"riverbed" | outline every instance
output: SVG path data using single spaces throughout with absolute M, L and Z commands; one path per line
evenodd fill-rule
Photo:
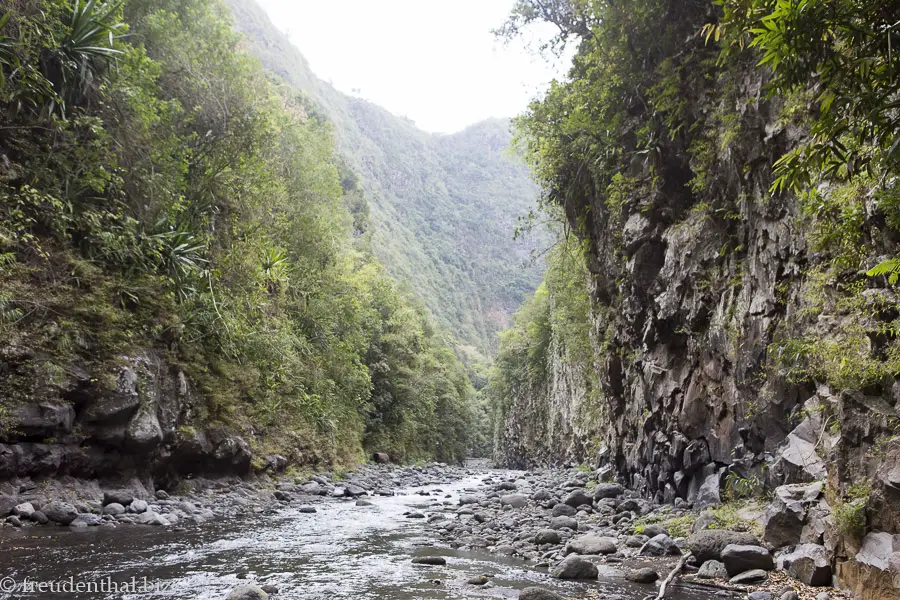
M 258 513 L 218 519 L 175 529 L 132 525 L 78 529 L 55 526 L 0 530 L 0 597 L 4 599 L 34 598 L 173 599 L 223 600 L 233 588 L 243 583 L 277 586 L 277 599 L 356 599 L 388 600 L 484 598 L 517 598 L 519 590 L 532 586 L 546 587 L 568 597 L 643 598 L 656 587 L 629 583 L 613 569 L 602 568 L 598 582 L 564 582 L 551 577 L 546 568 L 538 568 L 520 558 L 497 556 L 488 551 L 461 551 L 438 539 L 424 519 L 408 518 L 410 511 L 428 515 L 458 505 L 460 493 L 484 492 L 484 476 L 515 476 L 510 471 L 473 474 L 449 484 L 402 489 L 392 496 L 367 498 L 372 506 L 358 506 L 354 500 L 328 499 L 316 505 L 317 513 L 307 514 L 290 505 Z M 411 558 L 424 555 L 446 557 L 446 566 L 412 565 Z M 56 594 L 36 591 L 38 583 L 69 584 L 68 591 Z M 471 577 L 485 573 L 490 582 L 484 587 L 466 583 Z M 3 588 L 12 581 L 20 586 L 31 581 L 33 592 Z M 78 593 L 72 587 L 80 583 L 104 590 Z M 679 598 L 709 598 L 710 594 L 680 593 Z

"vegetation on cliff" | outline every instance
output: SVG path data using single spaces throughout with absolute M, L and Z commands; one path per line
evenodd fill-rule
M 123 357 L 153 350 L 182 368 L 204 401 L 187 425 L 221 424 L 256 441 L 263 450 L 282 452 L 300 461 L 355 461 L 365 446 L 402 458 L 460 459 L 465 453 L 474 392 L 464 369 L 426 309 L 393 282 L 373 255 L 353 244 L 353 231 L 365 227 L 364 202 L 354 176 L 334 151 L 331 126 L 304 95 L 264 71 L 259 63 L 241 49 L 243 39 L 232 31 L 229 11 L 215 0 L 130 0 L 124 3 L 71 0 L 22 0 L 5 4 L 0 20 L 0 325 L 5 366 L 0 372 L 0 388 L 8 433 L 17 427 L 9 416 L 14 405 L 67 396 L 74 373 L 89 372 L 96 395 L 116 385 L 113 374 Z

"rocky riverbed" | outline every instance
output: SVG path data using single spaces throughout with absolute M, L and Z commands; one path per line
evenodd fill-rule
M 108 487 L 94 482 L 61 481 L 5 483 L 2 509 L 10 513 L 0 531 L 1 576 L 20 582 L 111 577 L 115 582 L 144 577 L 158 586 L 140 598 L 196 597 L 201 599 L 318 598 L 519 598 L 535 600 L 562 598 L 624 598 L 637 600 L 656 595 L 661 581 L 679 564 L 683 575 L 668 586 L 670 598 L 748 597 L 752 600 L 842 597 L 835 589 L 807 586 L 790 576 L 799 565 L 821 578 L 815 557 L 790 557 L 784 552 L 772 554 L 755 532 L 723 529 L 717 513 L 694 511 L 689 505 L 659 506 L 636 497 L 617 484 L 597 482 L 603 475 L 576 469 L 532 472 L 490 471 L 481 463 L 464 468 L 441 465 L 404 468 L 374 464 L 346 474 L 264 475 L 255 479 L 189 480 L 174 490 L 151 490 L 138 481 Z M 139 596 L 113 594 L 64 596 L 74 598 L 127 598 Z M 746 529 L 748 521 L 732 519 L 731 528 Z M 29 597 L 28 593 L 5 595 L 0 588 L 0 598 Z

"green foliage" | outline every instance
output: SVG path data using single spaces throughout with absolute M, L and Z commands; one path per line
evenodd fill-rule
M 763 483 L 756 475 L 743 476 L 736 472 L 731 471 L 727 474 L 725 480 L 725 497 L 730 501 L 753 498 L 760 496 L 764 488 Z
M 833 511 L 835 526 L 842 535 L 857 535 L 865 528 L 867 522 L 866 515 L 866 509 L 872 489 L 871 482 L 866 481 L 856 484 L 849 488 L 845 496 L 838 502 Z
M 313 113 L 308 100 L 270 76 L 242 50 L 225 8 L 215 0 L 130 0 L 125 3 L 43 0 L 18 4 L 0 20 L 0 63 L 7 83 L 0 91 L 0 107 L 13 119 L 0 132 L 0 329 L 11 344 L 31 348 L 42 358 L 2 384 L 15 397 L 27 397 L 40 372 L 55 372 L 51 385 L 64 384 L 67 364 L 84 365 L 99 375 L 112 371 L 119 356 L 153 349 L 182 367 L 205 401 L 196 410 L 198 428 L 217 423 L 243 432 L 264 450 L 294 453 L 300 461 L 351 462 L 359 459 L 364 446 L 388 451 L 398 457 L 460 460 L 465 454 L 474 391 L 447 341 L 424 310 L 392 281 L 373 257 L 353 243 L 355 218 L 342 200 L 345 190 L 361 196 L 335 154 L 331 126 Z
M 270 71 L 281 74 L 291 84 L 306 93 L 319 105 L 315 112 L 324 114 L 334 125 L 337 148 L 347 168 L 355 171 L 355 177 L 345 179 L 345 203 L 349 201 L 358 232 L 357 247 L 371 247 L 392 276 L 405 283 L 426 304 L 439 326 L 453 334 L 455 347 L 472 346 L 485 356 L 493 356 L 497 350 L 498 332 L 509 325 L 509 318 L 526 295 L 538 286 L 545 266 L 532 255 L 541 253 L 553 242 L 545 227 L 538 227 L 519 240 L 512 239 L 518 216 L 527 215 L 539 194 L 524 163 L 507 151 L 511 138 L 509 120 L 490 119 L 449 135 L 430 135 L 416 128 L 414 123 L 361 99 L 345 95 L 315 76 L 304 58 L 256 3 L 243 0 L 227 0 L 237 17 L 236 25 L 248 35 L 252 51 Z
M 695 514 L 688 514 L 681 516 L 673 516 L 669 513 L 665 512 L 659 512 L 654 514 L 641 517 L 635 520 L 634 527 L 635 534 L 641 534 L 648 525 L 658 525 L 668 531 L 669 535 L 676 538 L 680 537 L 682 538 L 687 537 L 691 534 L 693 526 L 697 518 Z

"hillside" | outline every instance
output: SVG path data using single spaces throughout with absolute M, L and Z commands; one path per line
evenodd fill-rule
M 534 207 L 537 191 L 525 166 L 511 160 L 506 150 L 511 137 L 507 120 L 486 120 L 451 136 L 432 135 L 417 129 L 413 123 L 367 101 L 343 94 L 314 75 L 299 50 L 273 25 L 263 10 L 252 0 L 226 0 L 235 15 L 236 27 L 248 37 L 250 49 L 272 73 L 309 95 L 334 126 L 338 149 L 350 169 L 359 175 L 371 213 L 367 237 L 376 256 L 385 264 L 390 274 L 408 283 L 445 328 L 453 332 L 458 342 L 488 354 L 496 348 L 496 333 L 508 324 L 508 318 L 522 300 L 539 282 L 543 267 L 530 261 L 531 249 L 544 249 L 550 237 L 537 232 L 531 239 L 512 240 L 517 218 L 525 215 Z

